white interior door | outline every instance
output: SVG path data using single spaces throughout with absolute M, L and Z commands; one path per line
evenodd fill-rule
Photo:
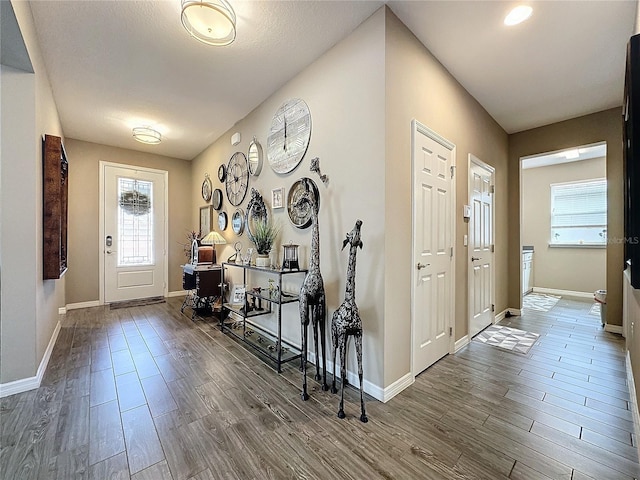
M 494 322 L 495 314 L 493 310 L 494 260 L 494 231 L 493 199 L 494 169 L 470 154 L 469 159 L 469 195 L 471 207 L 471 216 L 469 222 L 469 240 L 468 244 L 469 260 L 469 336 L 472 337 Z
M 413 325 L 412 329 L 413 343 L 413 374 L 417 375 L 448 353 L 450 348 L 453 311 L 453 168 L 455 157 L 455 147 L 414 120 L 413 131 L 413 202 L 414 207 L 413 230 Z
M 103 232 L 104 298 L 105 303 L 143 298 L 165 295 L 166 250 L 165 237 L 166 233 L 165 216 L 166 194 L 166 172 L 109 164 L 103 164 Z

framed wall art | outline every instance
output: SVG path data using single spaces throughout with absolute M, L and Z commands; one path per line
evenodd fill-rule
M 280 187 L 271 191 L 272 202 L 272 209 L 279 209 L 284 207 L 284 199 L 285 191 L 284 187 Z
M 213 206 L 209 205 L 200 208 L 200 216 L 199 229 L 201 237 L 202 238 L 212 230 L 213 218 L 213 210 L 214 212 Z

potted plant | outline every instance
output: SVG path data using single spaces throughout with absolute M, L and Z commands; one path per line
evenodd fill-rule
M 258 218 L 255 222 L 254 242 L 257 251 L 256 266 L 264 267 L 269 266 L 269 255 L 276 238 L 280 231 L 279 226 L 272 223 L 265 218 Z

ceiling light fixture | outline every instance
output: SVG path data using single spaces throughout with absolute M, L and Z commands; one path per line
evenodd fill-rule
M 510 26 L 516 25 L 523 22 L 529 18 L 532 14 L 532 6 L 521 5 L 512 9 L 506 17 L 505 16 L 504 23 L 505 25 Z
M 136 127 L 132 129 L 134 139 L 142 143 L 149 144 L 157 144 L 161 143 L 161 134 L 157 131 L 150 127 L 146 126 L 144 127 Z
M 182 0 L 182 7 L 181 20 L 184 27 L 194 38 L 208 45 L 223 46 L 231 44 L 234 40 L 236 36 L 236 16 L 234 11 L 226 0 L 212 0 L 208 1 Z

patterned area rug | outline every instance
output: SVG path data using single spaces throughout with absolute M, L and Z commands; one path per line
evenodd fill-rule
M 561 298 L 562 297 L 548 294 L 531 293 L 523 297 L 523 309 L 545 312 L 551 310 Z
M 149 298 L 130 300 L 128 301 L 114 302 L 110 304 L 110 309 L 116 309 L 134 307 L 149 305 L 154 304 L 165 303 L 166 301 L 164 297 L 149 297 Z
M 509 327 L 494 325 L 487 328 L 472 340 L 488 345 L 523 354 L 527 353 L 539 338 L 539 334 L 525 331 Z
M 596 302 L 596 303 L 593 304 L 589 312 L 589 315 L 600 316 L 601 314 L 601 304 Z

